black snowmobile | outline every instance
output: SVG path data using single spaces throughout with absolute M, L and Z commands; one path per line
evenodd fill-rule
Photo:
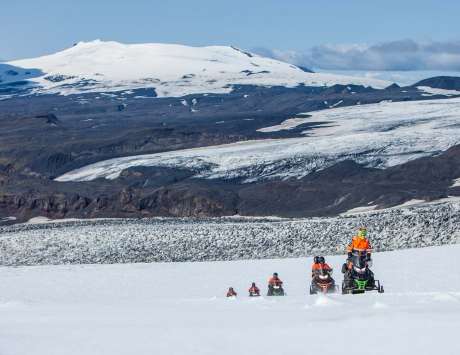
M 342 267 L 342 271 L 345 275 L 344 281 L 342 283 L 342 294 L 357 294 L 364 293 L 367 291 L 378 291 L 379 293 L 383 293 L 384 289 L 379 280 L 375 280 L 373 272 L 369 268 L 369 261 L 365 252 L 354 251 L 349 261 L 351 264 L 351 268 L 349 269 L 346 262 Z
M 315 270 L 311 283 L 310 288 L 310 293 L 311 295 L 319 293 L 327 294 L 328 293 L 334 293 L 338 291 L 338 286 L 336 286 L 335 281 L 332 277 L 332 270 L 319 269 L 321 270 Z
M 269 285 L 268 288 L 267 296 L 285 296 L 285 293 L 281 283 L 277 283 L 273 285 Z

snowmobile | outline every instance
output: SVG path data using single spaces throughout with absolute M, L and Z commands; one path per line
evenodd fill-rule
M 338 291 L 338 286 L 336 286 L 335 281 L 331 276 L 332 270 L 319 269 L 321 270 L 316 270 L 312 279 L 310 287 L 310 293 L 311 295 L 319 293 L 324 293 L 322 294 L 330 293 L 334 293 Z
M 359 294 L 364 293 L 367 291 L 378 291 L 379 293 L 383 293 L 384 289 L 379 280 L 375 280 L 372 272 L 369 268 L 370 265 L 365 252 L 360 252 L 354 251 L 350 260 L 352 267 L 348 271 L 345 263 L 341 271 L 346 275 L 342 284 L 342 294 Z
M 284 290 L 282 287 L 281 283 L 277 283 L 273 285 L 269 285 L 268 288 L 267 296 L 284 296 L 285 294 Z

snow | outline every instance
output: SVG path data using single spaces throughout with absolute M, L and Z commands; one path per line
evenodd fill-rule
M 83 221 L 82 219 L 74 218 L 73 218 L 51 219 L 43 216 L 37 216 L 39 217 L 34 217 L 30 219 L 25 223 L 30 224 L 40 224 L 59 223 L 74 222 Z M 89 220 L 95 221 L 100 220 L 111 220 L 107 218 L 91 218 L 89 219 L 85 219 L 84 220 Z M 16 219 L 15 217 L 12 218 Z
M 223 355 L 246 354 L 262 355 L 281 354 L 313 354 L 334 355 L 343 354 L 346 349 L 366 349 L 366 353 L 376 355 L 434 354 L 457 355 L 460 349 L 457 339 L 460 324 L 460 245 L 374 254 L 374 271 L 385 287 L 385 294 L 307 296 L 311 258 L 275 260 L 194 263 L 50 266 L 1 268 L 2 291 L 0 297 L 1 355 L 84 355 L 217 354 Z M 266 280 L 274 270 L 284 279 L 287 297 L 250 299 L 245 293 L 254 280 L 265 291 Z M 341 283 L 340 266 L 344 259 L 343 255 L 326 258 L 335 269 L 334 277 Z M 229 285 L 235 287 L 240 296 L 231 300 L 223 297 Z
M 326 72 L 341 75 L 348 75 L 360 77 L 365 77 L 371 79 L 378 79 L 387 81 L 392 83 L 396 83 L 401 86 L 410 86 L 424 79 L 441 76 L 460 77 L 460 71 L 431 70 L 427 70 L 393 71 L 389 70 L 379 71 L 357 70 L 329 70 Z M 319 72 L 326 71 L 318 68 L 314 68 Z
M 451 187 L 460 187 L 460 178 L 459 178 L 455 180 L 454 181 Z
M 17 220 L 17 218 L 13 216 L 10 216 L 6 217 L 0 217 L 0 223 L 4 222 L 8 222 Z
M 301 124 L 308 123 L 315 128 L 303 132 L 304 137 L 284 139 L 268 139 L 240 142 L 231 144 L 144 155 L 116 158 L 95 163 L 67 173 L 57 178 L 56 181 L 89 181 L 98 178 L 115 179 L 125 169 L 136 166 L 157 166 L 186 168 L 197 172 L 195 176 L 209 178 L 244 178 L 248 182 L 262 179 L 273 178 L 302 177 L 312 172 L 331 166 L 340 161 L 350 159 L 370 167 L 383 168 L 401 164 L 420 157 L 436 155 L 460 143 L 460 98 L 406 102 L 385 102 L 373 104 L 334 108 L 309 113 L 310 117 L 294 118 L 275 126 L 263 128 L 261 132 L 272 132 L 277 130 L 293 128 Z
M 290 64 L 244 52 L 236 48 L 223 46 L 193 47 L 183 45 L 154 43 L 144 44 L 126 44 L 96 40 L 89 42 L 81 42 L 73 47 L 54 54 L 36 58 L 13 61 L 8 64 L 22 68 L 36 68 L 45 74 L 29 79 L 40 86 L 33 92 L 44 93 L 55 93 L 66 95 L 84 92 L 104 92 L 132 90 L 138 88 L 154 88 L 159 97 L 178 97 L 191 94 L 210 93 L 229 93 L 232 89 L 232 85 L 251 85 L 295 87 L 301 84 L 309 86 L 331 86 L 335 84 L 353 84 L 383 88 L 388 86 L 389 82 L 368 78 L 360 78 L 331 74 L 307 73 Z
M 370 205 L 366 206 L 362 206 L 351 209 L 341 214 L 342 215 L 344 216 L 349 215 L 364 213 L 368 212 L 375 211 L 378 206 L 376 205 Z
M 284 121 L 281 124 L 273 126 L 262 128 L 257 130 L 258 132 L 267 133 L 275 132 L 283 130 L 289 130 L 297 127 L 298 126 L 309 122 L 309 118 L 312 116 L 308 114 L 308 118 L 304 116 L 306 115 L 305 113 L 303 117 L 301 117 L 291 118 Z
M 338 106 L 343 103 L 343 100 L 339 100 L 337 103 L 330 105 L 330 108 L 334 108 Z
M 460 96 L 460 91 L 454 90 L 449 90 L 443 89 L 433 88 L 426 86 L 418 86 L 417 89 L 424 92 L 425 93 L 421 95 L 424 96 L 432 96 L 436 95 L 451 96 Z
M 379 209 L 377 205 L 362 206 L 354 208 L 342 213 L 341 216 L 348 216 L 365 213 L 372 213 L 376 211 L 380 212 L 398 209 L 402 209 L 410 207 L 427 207 L 435 205 L 441 205 L 447 203 L 460 203 L 460 196 L 449 196 L 447 197 L 434 200 L 430 201 L 426 201 L 421 199 L 413 199 L 405 202 L 401 204 L 386 208 Z

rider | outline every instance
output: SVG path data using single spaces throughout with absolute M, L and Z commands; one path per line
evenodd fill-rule
M 313 263 L 311 268 L 312 272 L 312 278 L 314 277 L 316 273 L 320 270 L 323 270 L 328 272 L 332 271 L 332 268 L 325 262 L 325 258 L 322 256 L 315 256 L 314 259 L 314 263 Z
M 269 278 L 268 282 L 269 286 L 282 286 L 283 282 L 281 280 L 278 276 L 278 273 L 274 272 L 272 277 Z
M 366 253 L 366 260 L 369 267 L 372 262 L 371 256 L 372 248 L 370 243 L 367 237 L 367 229 L 364 227 L 360 227 L 356 236 L 353 237 L 351 243 L 347 247 L 347 251 L 348 255 L 346 263 L 344 263 L 342 267 L 342 271 L 345 275 L 345 280 L 350 283 L 352 278 L 352 270 L 353 266 L 352 261 L 353 252 Z M 372 271 L 368 268 L 372 281 L 373 279 L 373 275 Z
M 237 295 L 236 291 L 232 288 L 234 287 L 229 287 L 229 289 L 227 293 L 226 297 L 236 297 Z
M 281 280 L 278 276 L 278 273 L 274 272 L 272 277 L 268 280 L 268 295 L 272 295 L 274 286 L 278 286 L 282 289 L 280 290 L 284 289 L 282 287 L 283 282 Z
M 367 238 L 367 229 L 364 227 L 360 227 L 357 235 L 353 237 L 351 243 L 350 243 L 347 248 L 348 256 L 349 260 L 352 256 L 353 251 L 365 252 L 366 253 L 367 261 L 371 261 L 371 254 L 372 248 L 370 243 L 368 239 Z
M 252 282 L 252 284 L 248 291 L 249 291 L 249 296 L 253 297 L 254 296 L 260 296 L 260 289 L 256 286 L 255 282 Z

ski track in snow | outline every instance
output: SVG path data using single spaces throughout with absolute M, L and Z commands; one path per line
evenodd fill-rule
M 374 272 L 385 288 L 385 294 L 307 296 L 311 259 L 297 259 L 193 263 L 49 266 L 0 268 L 2 290 L 0 297 L 1 355 L 117 355 L 134 354 L 139 355 L 162 354 L 168 355 L 205 354 L 303 355 L 308 354 L 337 355 L 349 351 L 377 355 L 430 355 L 435 354 L 458 355 L 460 344 L 457 339 L 460 326 L 460 246 L 456 245 L 374 254 Z M 287 297 L 250 299 L 245 291 L 254 280 L 265 293 L 267 277 L 276 270 L 285 283 Z M 335 256 L 326 259 L 335 269 L 334 277 L 339 283 L 342 279 L 339 268 L 345 257 Z M 225 299 L 224 294 L 230 285 L 240 293 L 236 299 Z
M 320 170 L 346 159 L 351 159 L 371 167 L 383 168 L 400 164 L 420 157 L 434 155 L 460 143 L 460 98 L 438 100 L 406 102 L 386 102 L 323 110 L 310 113 L 311 117 L 289 119 L 279 125 L 261 129 L 262 132 L 270 132 L 286 129 L 291 129 L 303 123 L 317 124 L 317 128 L 303 132 L 306 137 L 283 139 L 270 139 L 235 143 L 231 144 L 112 159 L 95 163 L 67 173 L 57 178 L 58 181 L 89 181 L 98 178 L 116 179 L 124 169 L 137 166 L 156 166 L 185 168 L 197 171 L 196 176 L 208 178 L 244 178 L 248 181 L 272 178 L 302 177 L 314 171 Z

